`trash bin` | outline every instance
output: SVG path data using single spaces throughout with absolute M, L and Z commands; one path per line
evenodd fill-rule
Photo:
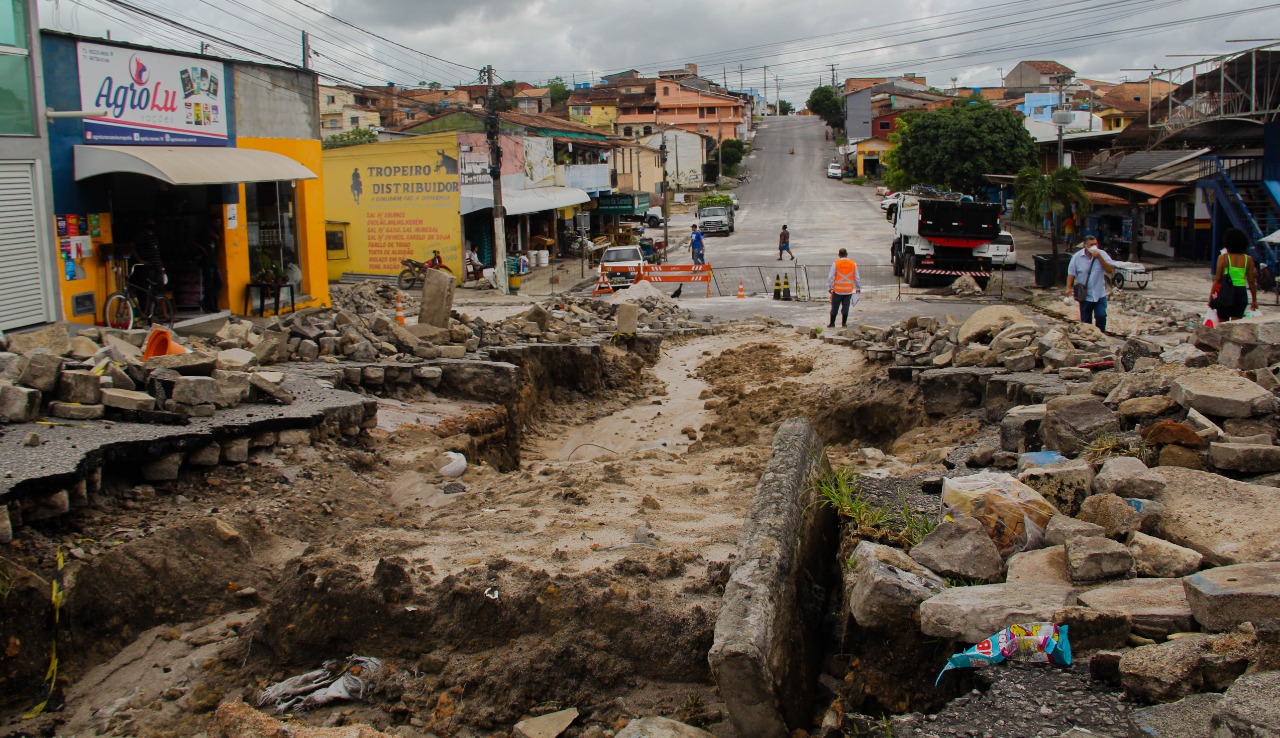
M 1068 267 L 1070 262 L 1071 255 L 1059 253 L 1056 274 L 1053 273 L 1053 256 L 1048 254 L 1038 254 L 1033 256 L 1034 268 L 1034 278 L 1036 286 L 1044 288 L 1052 288 L 1056 285 L 1065 285 Z

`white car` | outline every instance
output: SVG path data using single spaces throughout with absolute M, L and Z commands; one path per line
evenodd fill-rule
M 1010 269 L 1016 269 L 1016 261 L 1015 242 L 1011 233 L 1007 231 L 1001 231 L 997 237 L 988 244 L 978 248 L 977 252 L 981 255 L 990 256 L 993 268 Z
M 636 246 L 620 246 L 606 249 L 601 257 L 599 268 L 600 273 L 605 273 L 605 268 L 608 267 L 607 278 L 613 288 L 629 287 L 633 284 L 641 269 L 646 263 L 641 249 Z
M 832 163 L 827 166 L 826 174 L 828 178 L 834 178 L 838 179 L 842 178 L 842 169 L 838 163 Z
M 886 215 L 887 220 L 892 221 L 902 199 L 902 193 L 894 193 L 883 199 L 880 204 L 880 208 Z

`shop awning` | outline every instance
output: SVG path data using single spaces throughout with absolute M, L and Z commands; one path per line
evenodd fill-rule
M 175 185 L 197 185 L 317 179 L 316 174 L 293 159 L 271 152 L 225 147 L 94 146 L 78 145 L 74 147 L 75 180 L 79 181 L 98 175 L 119 172 L 142 174 Z
M 556 209 L 589 202 L 591 198 L 587 192 L 578 188 L 552 186 L 525 190 L 503 190 L 503 204 L 507 215 L 518 215 Z M 493 207 L 492 191 L 487 191 L 482 194 L 463 198 L 462 207 L 463 214 Z

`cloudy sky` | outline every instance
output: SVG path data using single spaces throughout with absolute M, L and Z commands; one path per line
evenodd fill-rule
M 301 60 L 301 31 L 311 33 L 313 67 L 341 82 L 415 84 L 434 81 L 448 85 L 475 81 L 479 68 L 491 63 L 501 79 L 537 82 L 556 76 L 578 83 L 630 67 L 646 73 L 696 62 L 702 75 L 751 88 L 780 85 L 782 98 L 802 102 L 814 86 L 835 77 L 925 74 L 933 86 L 999 86 L 1001 74 L 1023 59 L 1055 59 L 1074 69 L 1078 76 L 1107 80 L 1145 78 L 1137 69 L 1180 67 L 1197 60 L 1189 55 L 1216 55 L 1266 43 L 1227 43 L 1232 40 L 1280 37 L 1280 0 L 918 0 L 906 4 L 865 0 L 655 0 L 644 3 L 578 0 L 100 0 L 39 0 L 42 27 L 172 48 L 194 52 L 205 41 L 213 54 L 249 59 L 248 49 L 294 64 Z

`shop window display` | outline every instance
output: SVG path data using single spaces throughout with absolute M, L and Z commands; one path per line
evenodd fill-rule
M 290 283 L 296 292 L 301 292 L 302 272 L 300 264 L 296 228 L 296 191 L 293 182 L 282 181 L 245 184 L 250 266 L 250 272 L 256 282 Z

